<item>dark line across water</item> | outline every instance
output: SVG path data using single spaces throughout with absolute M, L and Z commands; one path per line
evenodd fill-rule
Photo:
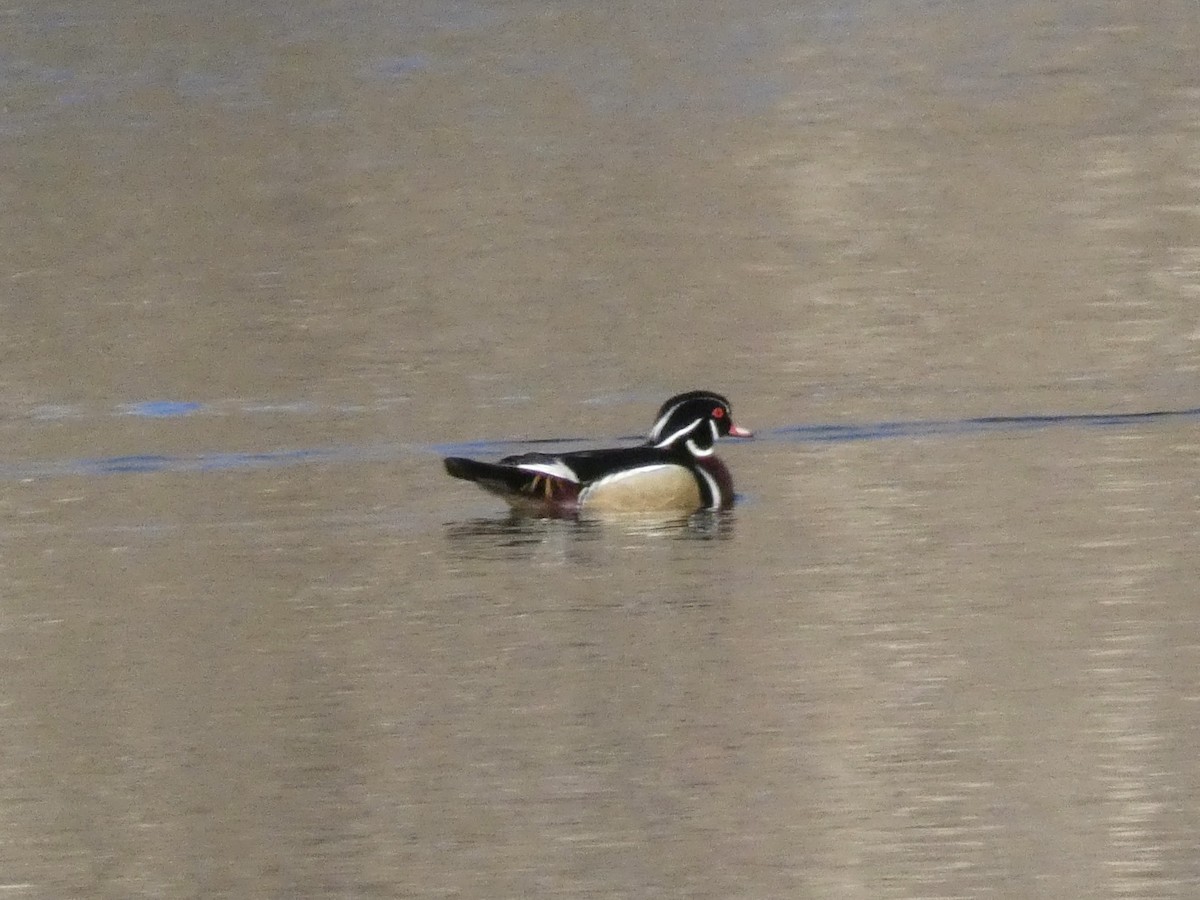
M 1059 427 L 1130 427 L 1167 420 L 1200 420 L 1200 408 L 1107 414 L 1075 414 L 996 416 L 940 420 L 922 420 L 872 423 L 857 425 L 800 425 L 777 428 L 768 433 L 771 437 L 802 442 L 828 442 L 874 440 L 903 437 L 916 437 L 940 435 L 962 435 L 998 431 L 1023 431 Z
M 341 464 L 390 461 L 413 453 L 445 455 L 495 454 L 516 447 L 553 445 L 563 447 L 583 443 L 595 445 L 595 439 L 561 438 L 553 439 L 506 439 L 430 445 L 393 444 L 291 449 L 257 452 L 220 452 L 185 455 L 139 454 L 108 457 L 0 462 L 0 480 L 21 480 L 57 477 L 142 474 L 164 472 L 204 472 L 272 468 L 310 464 Z M 855 424 L 818 424 L 785 426 L 756 433 L 759 440 L 805 443 L 824 443 L 1035 430 L 1059 427 L 1130 428 L 1170 421 L 1200 421 L 1200 407 L 1187 409 L 1121 413 L 995 416 L 955 419 L 898 421 Z

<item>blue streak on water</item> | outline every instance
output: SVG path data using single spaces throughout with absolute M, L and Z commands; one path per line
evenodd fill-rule
M 140 454 L 107 457 L 33 461 L 0 464 L 0 480 L 28 480 L 51 477 L 135 474 L 204 472 L 272 468 L 303 464 L 378 461 L 396 458 L 404 452 L 404 448 L 394 447 L 348 447 L 306 448 L 258 452 L 237 452 L 188 455 Z
M 126 404 L 120 408 L 123 414 L 151 418 L 162 418 L 186 416 L 204 409 L 202 403 L 189 401 L 153 400 Z
M 189 455 L 141 454 L 106 457 L 0 463 L 0 480 L 28 480 L 53 477 L 206 472 L 271 468 L 310 464 L 344 464 L 391 461 L 409 454 L 461 455 L 498 453 L 514 448 L 553 445 L 597 444 L 593 439 L 571 437 L 547 439 L 503 439 L 427 445 L 372 445 L 290 449 L 258 452 L 223 452 Z M 853 424 L 819 424 L 787 426 L 759 432 L 758 439 L 805 443 L 828 443 L 1040 430 L 1053 427 L 1128 428 L 1172 421 L 1200 421 L 1200 407 L 1187 409 L 1123 413 L 992 416 L 956 419 L 896 421 Z M 156 417 L 186 415 L 203 407 L 200 403 L 155 402 L 131 405 L 142 411 L 130 414 Z
M 403 78 L 412 74 L 429 69 L 431 65 L 431 61 L 429 57 L 421 53 L 412 54 L 382 58 L 375 63 L 370 72 L 378 77 L 385 78 Z

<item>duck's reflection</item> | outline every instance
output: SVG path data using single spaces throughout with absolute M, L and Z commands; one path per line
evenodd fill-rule
M 446 524 L 445 533 L 454 553 L 460 557 L 493 559 L 531 556 L 549 543 L 581 545 L 615 539 L 641 538 L 648 540 L 728 540 L 734 535 L 736 516 L 733 510 L 705 510 L 686 516 L 669 517 L 641 515 L 608 516 L 604 518 L 555 518 L 510 512 L 500 516 L 475 518 Z

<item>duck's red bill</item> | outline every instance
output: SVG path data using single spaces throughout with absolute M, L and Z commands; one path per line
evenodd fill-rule
M 731 437 L 746 438 L 752 438 L 754 433 L 750 430 L 734 424 L 730 426 L 729 434 Z

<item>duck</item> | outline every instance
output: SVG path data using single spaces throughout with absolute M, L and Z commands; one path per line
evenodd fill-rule
M 730 402 L 720 394 L 704 389 L 674 395 L 662 404 L 644 442 L 635 446 L 583 450 L 558 454 L 534 452 L 508 456 L 493 463 L 460 457 L 443 458 L 448 475 L 473 483 L 506 501 L 515 512 L 547 517 L 561 517 L 614 513 L 672 513 L 689 514 L 702 510 L 727 510 L 736 500 L 730 470 L 715 456 L 715 445 L 721 437 L 750 438 L 753 432 L 734 423 Z

